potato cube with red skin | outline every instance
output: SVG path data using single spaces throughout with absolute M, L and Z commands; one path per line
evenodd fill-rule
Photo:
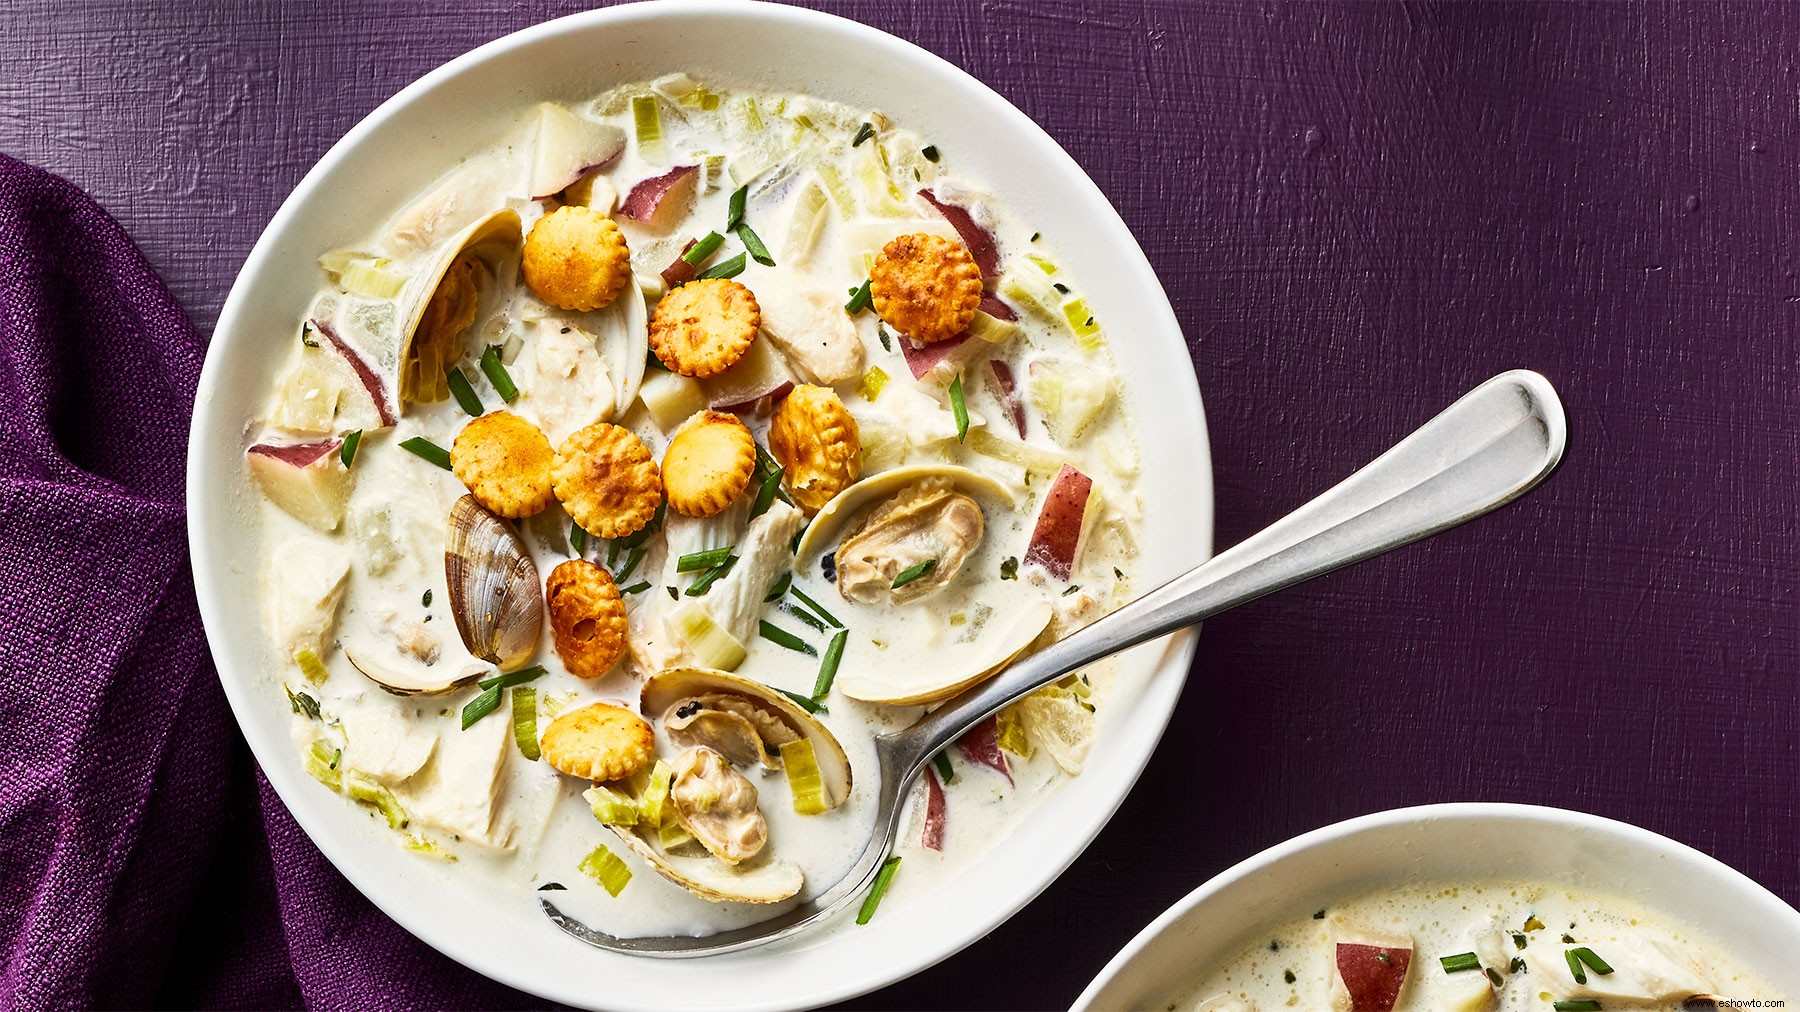
M 1397 1004 L 1405 982 L 1413 951 L 1409 946 L 1338 942 L 1335 948 L 1335 963 L 1339 979 L 1348 995 L 1350 1012 L 1390 1012 Z
M 1070 577 L 1080 548 L 1093 491 L 1093 480 L 1071 466 L 1064 465 L 1055 476 L 1047 493 L 1023 561 L 1042 566 L 1058 579 L 1066 580 Z
M 250 472 L 268 499 L 295 518 L 324 533 L 335 532 L 342 520 L 350 489 L 350 473 L 340 462 L 341 439 L 299 444 L 258 444 L 249 448 L 246 457 Z

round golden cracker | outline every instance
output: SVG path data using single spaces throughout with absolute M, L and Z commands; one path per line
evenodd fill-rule
M 654 751 L 654 735 L 650 724 L 629 709 L 609 703 L 595 703 L 563 712 L 550 722 L 541 738 L 541 755 L 552 767 L 567 775 L 593 781 L 614 781 L 630 776 L 649 764 Z
M 612 219 L 588 207 L 567 205 L 541 217 L 525 238 L 521 265 L 525 281 L 536 297 L 560 309 L 585 312 L 601 308 L 613 302 L 631 278 L 629 252 L 624 234 Z
M 692 281 L 674 288 L 657 303 L 649 324 L 649 343 L 658 360 L 678 374 L 699 378 L 715 375 L 735 364 L 747 352 L 761 324 L 761 311 L 752 291 L 734 280 L 714 278 Z
M 553 454 L 546 436 L 531 422 L 502 409 L 471 420 L 457 436 L 451 448 L 451 470 L 483 508 L 502 517 L 517 518 L 532 516 L 546 508 L 554 498 L 551 476 Z
M 654 515 L 662 497 L 660 471 L 642 441 L 630 430 L 608 423 L 594 423 L 569 435 L 556 450 L 551 472 L 555 495 L 575 522 L 591 535 L 606 539 L 623 537 L 642 529 Z
M 801 384 L 780 402 L 772 417 L 768 435 L 769 452 L 784 469 L 784 481 L 795 504 L 810 517 L 831 499 L 857 480 L 862 469 L 862 453 L 857 423 L 836 393 L 829 387 Z
M 885 323 L 918 342 L 929 343 L 951 339 L 967 330 L 980 303 L 983 287 L 979 269 L 964 245 L 929 233 L 899 235 L 884 246 L 870 270 L 872 304 Z
M 705 517 L 720 513 L 744 493 L 755 470 L 756 451 L 754 438 L 741 420 L 732 414 L 708 410 L 697 413 L 677 429 L 666 451 L 661 466 L 664 494 L 671 509 L 686 516 Z
M 553 569 L 546 582 L 545 599 L 557 653 L 571 673 L 588 680 L 604 675 L 616 665 L 626 652 L 628 631 L 625 607 L 619 590 L 608 572 L 594 563 L 579 558 L 563 562 Z

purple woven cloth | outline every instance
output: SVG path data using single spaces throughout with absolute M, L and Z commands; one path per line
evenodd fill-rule
M 456 967 L 373 909 L 326 862 L 257 775 L 234 726 L 206 650 L 193 593 L 182 507 L 186 433 L 204 348 L 188 319 L 118 224 L 76 187 L 55 176 L 0 155 L 0 566 L 0 757 L 0 1006 L 9 1009 L 176 1006 L 369 1008 L 518 1007 L 531 1000 Z

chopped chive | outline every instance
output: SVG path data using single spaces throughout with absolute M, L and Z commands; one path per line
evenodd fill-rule
M 878 335 L 884 351 L 889 352 L 893 351 L 891 336 L 882 323 L 878 321 L 877 325 Z
M 1078 584 L 1072 584 L 1062 592 L 1061 596 L 1069 596 L 1079 591 L 1081 586 Z
M 461 713 L 461 727 L 464 731 L 495 710 L 499 704 L 501 687 L 497 684 L 484 689 L 464 707 Z
M 1554 1001 L 1552 1007 L 1555 1012 L 1602 1012 L 1602 1005 L 1596 999 L 1570 999 Z
M 622 549 L 622 547 L 616 539 L 608 542 L 608 550 L 606 558 L 606 565 L 608 569 L 612 569 L 616 565 L 618 557 Z
M 517 389 L 499 356 L 497 346 L 490 345 L 483 352 L 480 359 L 480 368 L 503 401 L 509 403 L 515 399 L 518 393 Z
M 860 287 L 853 290 L 850 298 L 845 307 L 846 312 L 852 315 L 857 315 L 870 306 L 872 301 L 871 281 L 865 280 Z
M 1603 976 L 1611 974 L 1614 970 L 1589 947 L 1581 947 L 1572 950 L 1574 956 L 1596 973 Z
M 445 449 L 422 437 L 415 436 L 402 441 L 400 445 L 421 458 L 445 470 L 451 470 L 450 454 Z
M 826 632 L 828 627 L 825 622 L 815 616 L 808 611 L 794 604 L 785 602 L 780 605 L 781 610 L 804 623 L 819 632 Z
M 718 565 L 708 570 L 685 591 L 686 596 L 695 597 L 704 595 L 717 580 L 727 574 L 737 561 L 736 555 L 731 555 Z
M 571 547 L 577 556 L 584 556 L 586 552 L 589 538 L 587 532 L 578 523 L 571 521 L 570 540 Z
M 513 689 L 511 702 L 515 743 L 527 760 L 536 761 L 542 758 L 537 733 L 536 690 L 528 685 Z
M 310 322 L 303 322 L 300 334 L 302 345 L 308 348 L 321 348 L 321 343 L 312 337 L 312 327 Z
M 785 572 L 770 588 L 764 599 L 765 603 L 776 601 L 786 593 L 792 582 L 792 572 Z
M 733 278 L 742 273 L 746 266 L 746 254 L 740 254 L 730 259 L 723 261 L 698 274 L 697 279 L 728 279 Z
M 793 634 L 767 621 L 759 621 L 759 635 L 763 638 L 791 650 L 796 651 L 808 656 L 817 656 L 816 649 Z
M 677 572 L 690 572 L 708 569 L 720 565 L 731 555 L 731 548 L 728 546 L 684 555 L 678 559 Z
M 357 453 L 362 435 L 362 430 L 354 430 L 344 435 L 339 455 L 343 466 L 347 468 L 352 466 Z
M 1504 987 L 1505 983 L 1505 979 L 1498 971 L 1488 967 L 1485 971 L 1493 987 L 1497 990 Z
M 812 695 L 817 699 L 823 699 L 830 691 L 847 642 L 848 629 L 840 629 L 832 638 L 823 657 Z
M 734 231 L 743 223 L 746 207 L 748 184 L 744 184 L 732 193 L 728 202 L 728 218 L 725 231 L 730 232 Z
M 434 595 L 432 589 L 428 589 L 423 592 L 421 599 L 421 605 L 428 608 L 431 606 Z
M 538 887 L 537 891 L 558 891 L 556 890 L 566 891 L 566 887 L 560 883 L 556 882 L 548 882 L 543 885 Z
M 1326 910 L 1321 908 L 1312 915 L 1312 919 L 1319 920 L 1323 920 L 1326 915 Z M 1033 238 L 1034 240 L 1037 238 L 1035 234 Z
M 503 689 L 528 683 L 547 673 L 546 669 L 539 664 L 513 672 L 480 679 L 476 684 L 483 689 Z
M 921 155 L 934 164 L 938 162 L 940 158 L 940 154 L 938 148 L 934 145 L 929 145 L 921 149 Z
M 625 549 L 630 549 L 640 547 L 661 528 L 666 514 L 666 500 L 659 503 L 651 519 L 643 528 L 619 541 L 620 546 Z
M 625 595 L 637 594 L 649 589 L 653 585 L 648 581 L 641 581 L 623 589 L 621 593 Z
M 1002 580 L 1017 580 L 1018 574 L 1019 560 L 1015 557 L 1008 557 L 1001 562 L 1000 569 L 1000 575 Z
M 844 624 L 819 604 L 795 586 L 791 592 L 799 600 L 832 626 L 842 629 Z
M 936 567 L 937 559 L 928 559 L 902 570 L 894 579 L 890 589 L 898 589 L 930 573 Z
M 617 571 L 614 577 L 615 583 L 619 583 L 629 578 L 646 555 L 646 549 L 638 548 L 631 551 L 623 568 Z
M 954 780 L 954 770 L 947 752 L 941 752 L 933 757 L 932 764 L 941 783 L 948 783 Z
M 664 372 L 671 371 L 667 365 L 653 351 L 647 352 L 646 361 L 646 368 Z
M 779 491 L 784 471 L 778 467 L 771 473 L 765 473 L 762 478 L 760 487 L 749 515 L 750 520 L 764 515 L 771 506 Z
M 783 695 L 805 710 L 810 713 L 829 713 L 826 705 L 812 698 L 785 690 L 776 689 Z
M 872 918 L 890 884 L 901 859 L 900 855 L 892 855 L 885 860 L 879 870 L 869 893 L 859 911 L 856 921 L 857 925 L 864 925 Z
M 1575 982 L 1579 984 L 1586 984 L 1588 978 L 1584 967 L 1575 949 L 1565 951 L 1565 957 L 1568 967 Z
M 1523 933 L 1513 932 L 1511 936 L 1517 950 L 1524 950 L 1527 946 L 1527 938 Z
M 1511 959 L 1508 969 L 1508 973 L 1517 974 L 1526 971 L 1526 963 L 1522 957 L 1515 956 Z
M 288 689 L 284 686 L 293 713 L 306 715 L 310 719 L 317 720 L 321 719 L 320 705 L 315 698 L 303 691 L 297 693 Z
M 875 128 L 872 123 L 864 121 L 861 125 L 854 138 L 852 144 L 853 148 L 857 147 L 874 136 L 876 132 Z
M 693 267 L 699 267 L 718 250 L 724 241 L 724 237 L 718 232 L 711 232 L 696 242 L 679 258 Z
M 1473 970 L 1480 968 L 1480 960 L 1477 954 L 1471 951 L 1464 953 L 1441 957 L 1440 961 L 1443 971 L 1448 974 Z
M 450 391 L 463 411 L 472 417 L 480 417 L 484 412 L 483 405 L 466 376 L 459 367 L 452 365 L 445 368 L 446 381 Z
M 749 225 L 745 224 L 738 227 L 737 234 L 739 239 L 751 258 L 761 265 L 771 267 L 776 266 L 776 262 L 761 239 Z
M 1069 294 L 1070 290 L 1067 286 L 1061 283 L 1053 283 L 1052 287 L 1062 294 Z
M 960 372 L 952 382 L 948 391 L 957 428 L 957 438 L 959 443 L 965 439 L 970 424 Z

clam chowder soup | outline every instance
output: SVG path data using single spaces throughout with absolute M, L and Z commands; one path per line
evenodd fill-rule
M 1769 986 L 1731 961 L 1728 950 L 1632 903 L 1592 893 L 1511 881 L 1423 885 L 1368 894 L 1297 917 L 1260 935 L 1166 1008 L 1171 1012 L 1266 1012 L 1277 1009 L 1328 1009 L 1344 1011 L 1439 1010 L 1446 1012 L 1595 1012 L 1599 1010 L 1694 1010 L 1732 1007 L 1733 1001 L 1782 999 Z
M 273 372 L 267 409 L 249 425 L 246 464 L 262 497 L 260 581 L 270 659 L 291 708 L 296 760 L 344 806 L 426 861 L 515 890 L 522 903 L 546 888 L 565 912 L 611 934 L 706 933 L 767 918 L 772 905 L 832 884 L 860 850 L 873 818 L 874 734 L 901 727 L 1018 656 L 1090 622 L 1131 595 L 1142 516 L 1132 422 L 1099 319 L 1052 244 L 909 124 L 799 94 L 721 92 L 682 74 L 522 111 L 515 135 L 467 158 L 359 240 L 320 254 L 319 292 Z M 913 796 L 911 821 L 870 900 L 900 902 L 980 856 L 1056 784 L 1080 773 L 1114 675 L 1104 664 L 1026 697 L 940 756 Z

